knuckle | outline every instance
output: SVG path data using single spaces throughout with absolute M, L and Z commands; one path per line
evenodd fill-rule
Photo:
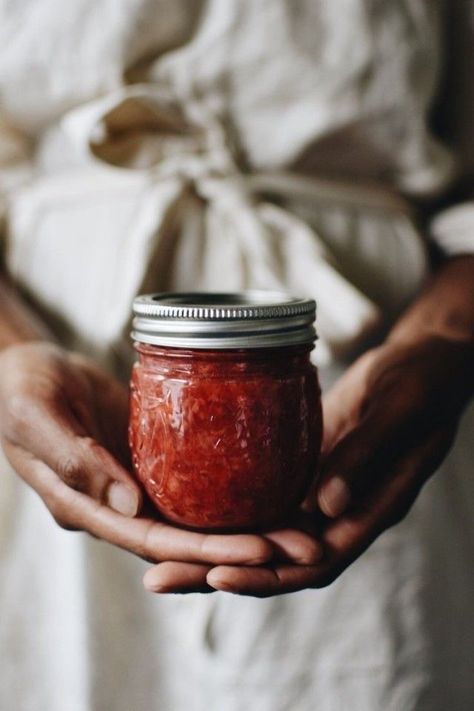
M 88 479 L 83 467 L 83 464 L 80 458 L 75 455 L 69 455 L 69 456 L 60 460 L 57 467 L 57 473 L 63 482 L 73 489 L 80 492 L 85 493 L 88 487 Z
M 311 587 L 315 589 L 322 589 L 330 586 L 337 578 L 339 573 L 333 572 L 329 572 L 331 573 L 326 573 L 318 576 L 315 581 Z
M 109 465 L 107 453 L 99 442 L 89 435 L 81 435 L 76 438 L 76 442 L 81 455 L 89 464 L 94 463 L 96 469 Z
M 69 521 L 61 514 L 55 514 L 51 512 L 54 520 L 57 525 L 62 529 L 66 531 L 75 532 L 79 530 L 79 528 L 75 526 Z
M 406 516 L 408 512 L 406 511 L 399 511 L 391 514 L 387 519 L 385 523 L 385 530 L 389 530 L 389 529 L 393 528 L 403 521 Z
M 151 563 L 159 562 L 161 559 L 158 553 L 158 549 L 160 544 L 160 537 L 162 528 L 152 521 L 150 521 L 146 528 L 142 539 L 136 546 L 136 554 L 141 558 Z
M 394 527 L 403 521 L 408 514 L 411 507 L 412 501 L 401 502 L 398 506 L 394 507 L 388 514 L 384 522 L 384 528 L 387 529 Z
M 59 487 L 54 487 L 47 495 L 43 497 L 45 503 L 51 515 L 58 526 L 63 529 L 69 531 L 75 531 L 80 530 L 72 523 L 70 513 L 64 503 L 63 498 L 60 493 Z
M 95 453 L 101 451 L 101 447 L 97 441 L 92 437 L 88 435 L 83 435 L 77 438 L 79 442 L 81 447 L 85 450 L 91 451 Z

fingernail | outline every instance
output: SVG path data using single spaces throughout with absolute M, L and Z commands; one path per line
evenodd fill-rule
M 114 482 L 109 487 L 107 493 L 107 503 L 112 509 L 121 514 L 129 517 L 133 517 L 137 514 L 139 501 L 136 492 L 126 485 L 119 482 Z
M 320 503 L 324 513 L 332 517 L 336 517 L 342 514 L 348 507 L 351 497 L 351 493 L 349 488 L 346 483 L 342 478 L 335 476 L 330 479 L 321 489 L 319 495 Z

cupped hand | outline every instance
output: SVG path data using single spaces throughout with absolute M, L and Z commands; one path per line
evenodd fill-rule
M 212 588 L 262 597 L 329 585 L 384 531 L 405 517 L 426 481 L 436 470 L 447 454 L 453 441 L 460 416 L 473 390 L 473 347 L 430 336 L 415 344 L 390 342 L 367 353 L 355 363 L 327 394 L 323 402 L 325 428 L 321 471 L 314 490 L 305 504 L 299 526 L 323 545 L 324 556 L 314 565 L 295 565 L 287 560 L 279 564 L 269 563 L 257 567 L 224 565 L 214 567 L 207 575 L 207 582 Z M 285 548 L 287 538 L 296 534 L 293 529 L 271 534 Z
M 162 562 L 162 584 L 153 586 L 162 590 L 185 591 L 212 590 L 205 579 L 212 566 L 222 564 L 253 566 L 269 561 L 275 554 L 275 547 L 269 539 L 250 534 L 210 535 L 179 529 L 145 513 L 140 488 L 131 474 L 127 446 L 128 390 L 97 368 L 92 361 L 49 344 L 37 342 L 10 347 L 0 354 L 0 435 L 5 454 L 15 470 L 40 496 L 59 525 L 67 529 L 82 530 L 153 562 Z M 278 551 L 296 556 L 316 548 L 308 537 L 296 534 L 290 537 Z

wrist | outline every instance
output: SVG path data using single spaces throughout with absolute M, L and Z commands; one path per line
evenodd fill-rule
M 35 341 L 48 341 L 53 340 L 51 334 L 47 328 L 20 297 L 14 288 L 10 285 L 6 279 L 0 277 L 0 301 L 1 305 L 0 318 L 0 351 L 13 346 Z

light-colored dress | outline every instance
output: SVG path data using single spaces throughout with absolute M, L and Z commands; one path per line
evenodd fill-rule
M 20 286 L 31 294 L 66 346 L 83 349 L 119 375 L 125 375 L 132 357 L 128 336 L 131 299 L 142 291 L 282 287 L 317 299 L 319 340 L 315 354 L 326 388 L 367 343 L 376 341 L 419 289 L 426 275 L 428 237 L 448 254 L 474 252 L 474 205 L 468 202 L 436 214 L 422 237 L 410 205 L 446 192 L 455 179 L 474 168 L 474 99 L 468 79 L 474 11 L 470 2 L 326 0 L 78 0 L 71 4 L 56 0 L 0 1 L 0 210 L 5 218 L 5 264 Z M 332 711 L 468 711 L 474 697 L 474 544 L 473 413 L 469 410 L 452 454 L 422 493 L 406 521 L 383 535 L 343 576 L 328 588 L 260 601 L 226 594 L 155 597 L 141 589 L 142 562 L 108 545 L 57 529 L 39 499 L 7 470 L 0 491 L 0 708 L 28 711 Z M 448 148 L 428 127 L 427 115 L 446 66 L 443 59 L 448 31 L 454 27 L 456 39 L 448 66 L 457 80 L 446 114 L 453 140 Z

